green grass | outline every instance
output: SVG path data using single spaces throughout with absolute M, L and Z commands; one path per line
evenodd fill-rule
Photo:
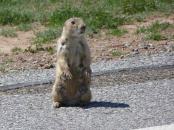
M 136 33 L 142 33 L 155 32 L 153 33 L 157 32 L 160 32 L 167 29 L 167 28 L 171 27 L 171 24 L 167 23 L 168 22 L 161 23 L 158 21 L 157 21 L 151 25 L 147 27 L 142 27 L 136 31 L 138 32 Z
M 157 33 L 151 33 L 145 37 L 147 38 L 145 39 L 149 39 L 157 41 L 163 40 L 167 40 L 168 38 L 167 37 L 162 35 L 163 34 Z
M 153 11 L 158 9 L 158 2 L 161 0 L 123 0 L 123 4 L 122 6 L 123 12 L 129 14 L 133 14 L 146 11 Z
M 114 50 L 111 52 L 112 56 L 117 57 L 119 57 L 125 54 L 124 52 L 118 50 Z
M 19 24 L 17 28 L 19 31 L 24 31 L 24 32 L 28 31 L 32 29 L 32 25 L 31 24 L 27 24 L 21 23 L 23 24 Z
M 150 13 L 154 11 L 158 11 L 165 12 L 170 14 L 174 12 L 174 0 L 97 0 L 40 0 L 0 0 L 0 25 L 4 25 L 17 26 L 17 29 L 21 31 L 28 31 L 32 29 L 32 23 L 36 22 L 40 23 L 47 28 L 55 28 L 53 29 L 44 31 L 46 32 L 41 32 L 37 34 L 35 39 L 33 39 L 33 43 L 37 46 L 42 46 L 42 44 L 49 43 L 56 38 L 59 32 L 55 31 L 62 26 L 65 20 L 71 17 L 79 17 L 83 18 L 87 25 L 87 31 L 90 33 L 96 33 L 103 29 L 111 30 L 112 35 L 120 36 L 127 32 L 126 31 L 117 29 L 117 27 L 126 23 L 129 23 L 134 20 L 139 21 L 143 21 L 145 14 Z M 12 36 L 14 33 L 12 35 L 8 35 L 9 31 L 6 36 Z
M 12 25 L 12 24 L 17 25 L 23 23 L 30 23 L 35 20 L 33 20 L 33 15 L 32 11 L 28 10 L 19 10 L 21 9 L 6 7 L 8 8 L 0 7 L 0 24 L 5 25 L 9 24 Z
M 18 47 L 14 47 L 11 51 L 13 53 L 17 54 L 23 51 L 22 49 Z
M 64 21 L 68 18 L 74 16 L 83 17 L 90 27 L 95 29 L 108 28 L 112 28 L 118 25 L 123 23 L 126 18 L 121 16 L 126 16 L 144 12 L 155 11 L 173 11 L 174 4 L 174 0 L 103 0 L 97 1 L 85 0 L 81 1 L 73 0 L 64 1 L 48 0 L 0 0 L 0 24 L 5 25 L 18 25 L 22 23 L 28 23 L 39 22 L 45 25 L 57 26 L 61 26 Z
M 147 27 L 142 27 L 137 30 L 137 33 L 142 33 L 146 34 L 145 38 L 148 39 L 159 41 L 162 40 L 167 40 L 167 37 L 161 34 L 161 32 L 171 27 L 172 27 L 174 26 L 166 22 L 161 23 L 158 21 L 157 21 L 151 25 Z
M 10 64 L 14 61 L 10 58 L 7 58 L 6 60 L 1 63 L 0 64 L 0 72 L 4 72 L 2 73 L 6 72 L 9 65 Z
M 36 45 L 36 48 L 42 48 L 42 45 L 45 44 L 50 43 L 55 39 L 57 38 L 60 33 L 61 32 L 57 29 L 50 29 L 52 28 L 48 29 L 42 32 L 38 32 L 36 35 L 36 36 L 33 40 L 33 44 Z
M 11 28 L 5 28 L 1 30 L 0 31 L 0 35 L 6 37 L 17 37 L 16 30 Z
M 57 51 L 52 47 L 46 47 L 44 50 L 48 52 L 49 54 L 53 54 Z
M 109 33 L 115 36 L 118 36 L 119 37 L 127 33 L 127 30 L 123 29 L 119 29 L 117 28 L 115 29 L 111 29 L 110 28 Z
M 0 63 L 0 72 L 5 72 L 5 68 L 6 68 L 5 64 Z

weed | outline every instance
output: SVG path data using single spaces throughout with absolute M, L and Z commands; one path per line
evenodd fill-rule
M 28 10 L 24 10 L 9 8 L 0 8 L 0 24 L 4 25 L 9 24 L 14 24 L 16 25 L 22 23 L 29 23 L 33 21 L 33 14 L 32 12 Z
M 4 36 L 5 37 L 17 37 L 17 35 L 15 29 L 5 28 L 7 29 L 4 29 L 0 30 L 0 35 Z
M 123 12 L 129 14 L 133 14 L 146 11 L 151 11 L 157 9 L 157 1 L 155 0 L 137 0 L 139 1 L 135 0 L 123 0 L 122 9 L 123 7 Z
M 173 40 L 174 40 L 174 35 L 172 35 L 170 39 Z
M 51 54 L 54 54 L 55 53 L 55 49 L 52 47 L 46 47 L 45 50 Z
M 18 25 L 18 30 L 21 31 L 26 31 L 24 32 L 31 30 L 32 28 L 31 24 L 25 24 L 23 23 Z
M 159 21 L 157 21 L 151 25 L 147 27 L 142 27 L 136 31 L 138 32 L 136 33 L 143 33 L 154 32 L 155 33 L 156 32 L 160 32 L 164 30 L 165 30 L 171 26 L 172 25 L 166 22 L 162 23 L 159 23 Z
M 119 57 L 125 54 L 124 52 L 118 50 L 114 50 L 111 52 L 112 56 L 117 57 Z
M 168 28 L 174 26 L 170 24 L 165 22 L 163 23 L 159 23 L 159 21 L 157 21 L 151 25 L 147 27 L 142 27 L 137 30 L 137 33 L 145 33 L 146 35 L 146 39 L 156 40 L 157 41 L 169 39 L 167 37 L 160 34 L 160 33 Z
M 136 19 L 140 21 L 144 18 L 140 17 L 143 12 L 160 10 L 163 6 L 167 10 L 173 10 L 173 1 L 168 2 L 164 0 L 104 0 L 96 1 L 85 0 L 81 1 L 73 0 L 68 1 L 44 0 L 29 0 L 31 1 L 23 0 L 0 0 L 0 24 L 4 25 L 8 24 L 9 25 L 16 25 L 36 22 L 40 22 L 44 25 L 53 26 L 62 26 L 65 20 L 71 17 L 80 17 L 84 18 L 90 29 L 94 31 L 104 28 L 111 29 L 130 21 L 126 19 L 134 16 L 131 14 L 140 14 Z
M 27 47 L 24 51 L 25 52 L 36 53 L 36 51 L 37 53 L 36 48 L 32 48 L 32 46 Z
M 33 39 L 33 43 L 36 47 L 37 48 L 42 48 L 42 45 L 45 44 L 50 43 L 55 39 L 58 37 L 60 31 L 57 30 L 59 29 L 49 29 L 47 30 L 43 31 L 45 32 L 40 32 L 35 35 L 37 36 Z
M 119 29 L 118 28 L 114 29 L 110 29 L 109 33 L 110 31 L 110 34 L 117 36 L 121 36 L 125 34 L 126 32 L 127 34 L 127 30 L 123 29 Z
M 0 72 L 4 72 L 2 73 L 6 72 L 7 68 L 8 68 L 9 64 L 13 62 L 13 60 L 9 58 L 6 59 L 6 60 L 1 63 L 0 64 Z
M 143 26 L 143 27 L 138 28 L 136 32 L 137 34 L 140 33 L 145 33 L 147 31 L 146 27 Z
M 22 49 L 18 47 L 14 47 L 11 51 L 13 52 L 11 53 L 19 54 L 17 53 L 24 51 Z
M 164 36 L 159 33 L 151 33 L 145 37 L 147 38 L 145 39 L 149 39 L 157 41 L 163 40 L 167 40 L 168 38 Z
M 6 71 L 6 67 L 4 63 L 0 63 L 0 72 L 4 72 L 3 73 Z

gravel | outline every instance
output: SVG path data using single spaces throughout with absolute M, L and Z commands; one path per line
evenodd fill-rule
M 49 92 L 45 93 L 25 94 L 17 94 L 7 95 L 5 94 L 0 96 L 0 129 L 3 130 L 44 130 L 53 130 L 58 129 L 62 130 L 66 129 L 71 130 L 78 130 L 82 129 L 87 130 L 91 129 L 102 130 L 110 129 L 115 130 L 124 130 L 140 128 L 149 127 L 159 125 L 164 125 L 174 123 L 174 79 L 165 79 L 163 80 L 149 81 L 147 82 L 132 84 L 117 85 L 117 82 L 114 86 L 96 87 L 92 88 L 92 92 L 93 96 L 92 102 L 87 106 L 83 108 L 77 107 L 62 107 L 59 109 L 53 109 L 51 106 L 51 100 Z
M 166 67 L 154 68 L 148 68 L 141 70 L 132 69 L 128 70 L 123 70 L 115 72 L 114 71 L 111 73 L 105 73 L 101 75 L 96 75 L 92 77 L 92 82 L 91 87 L 99 87 L 114 86 L 115 84 L 119 85 L 123 85 L 123 84 L 127 85 L 128 84 L 143 83 L 149 81 L 159 80 L 168 79 L 174 79 L 174 67 L 172 66 L 164 66 Z M 51 92 L 51 87 L 52 89 L 53 84 L 48 84 L 46 85 L 42 85 L 26 87 L 22 87 L 17 89 L 3 90 L 5 91 L 0 92 L 0 96 L 2 94 L 8 94 L 6 95 L 13 94 L 29 94 L 46 93 Z
M 126 70 L 134 69 L 141 70 L 145 68 L 152 68 L 157 67 L 157 68 L 165 66 L 174 66 L 174 53 L 164 53 L 162 54 L 158 54 L 151 56 L 138 56 L 117 61 L 103 61 L 95 63 L 92 64 L 92 66 L 93 76 L 98 75 L 100 75 L 104 73 L 108 73 L 110 72 L 123 70 L 128 69 Z M 55 74 L 55 70 L 53 69 L 46 69 L 42 70 L 31 70 L 19 71 L 6 74 L 2 75 L 0 75 L 0 89 L 1 91 L 4 90 L 16 88 L 41 84 L 50 83 L 54 81 Z

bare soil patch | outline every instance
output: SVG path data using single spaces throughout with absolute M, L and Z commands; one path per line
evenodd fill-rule
M 101 60 L 107 60 L 124 58 L 128 56 L 133 56 L 139 54 L 146 55 L 150 55 L 155 53 L 159 53 L 167 51 L 174 51 L 174 39 L 170 39 L 157 41 L 151 40 L 147 40 L 144 38 L 144 34 L 137 34 L 136 32 L 139 27 L 146 26 L 150 25 L 156 21 L 163 22 L 167 22 L 174 25 L 174 14 L 167 16 L 162 15 L 156 14 L 158 15 L 153 15 L 147 18 L 142 22 L 136 22 L 132 24 L 126 25 L 121 26 L 120 28 L 126 29 L 127 33 L 124 35 L 119 37 L 117 36 L 112 36 L 107 34 L 107 31 L 103 30 L 100 34 L 96 34 L 92 37 L 88 37 L 88 42 L 91 49 L 92 55 L 92 61 L 95 62 Z M 38 51 L 37 53 L 23 52 L 16 54 L 12 53 L 11 51 L 14 47 L 18 47 L 24 49 L 31 45 L 31 41 L 34 36 L 34 31 L 29 31 L 27 32 L 17 32 L 18 36 L 14 38 L 8 38 L 0 36 L 0 73 L 7 72 L 11 70 L 31 69 L 46 68 L 51 68 L 55 66 L 54 64 L 56 60 L 56 55 L 50 53 L 46 51 Z M 174 28 L 169 28 L 161 32 L 168 36 L 174 36 Z M 52 43 L 51 46 L 56 47 L 56 41 L 53 45 Z
M 29 31 L 27 32 L 17 32 L 17 37 L 12 37 L 12 38 L 0 36 L 0 46 L 1 52 L 6 53 L 11 53 L 11 50 L 16 47 L 23 49 L 24 49 L 30 46 L 31 42 L 31 40 L 34 36 L 33 31 Z

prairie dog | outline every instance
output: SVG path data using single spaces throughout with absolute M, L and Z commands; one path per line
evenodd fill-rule
M 89 102 L 91 99 L 90 83 L 91 79 L 91 70 L 90 66 L 91 62 L 91 56 L 89 47 L 84 36 L 86 26 L 84 22 L 81 18 L 71 18 L 66 21 L 65 21 L 63 29 L 61 36 L 58 40 L 57 52 L 56 73 L 56 77 L 55 82 L 52 89 L 52 93 L 53 107 L 59 107 L 63 104 L 68 105 L 83 105 Z

